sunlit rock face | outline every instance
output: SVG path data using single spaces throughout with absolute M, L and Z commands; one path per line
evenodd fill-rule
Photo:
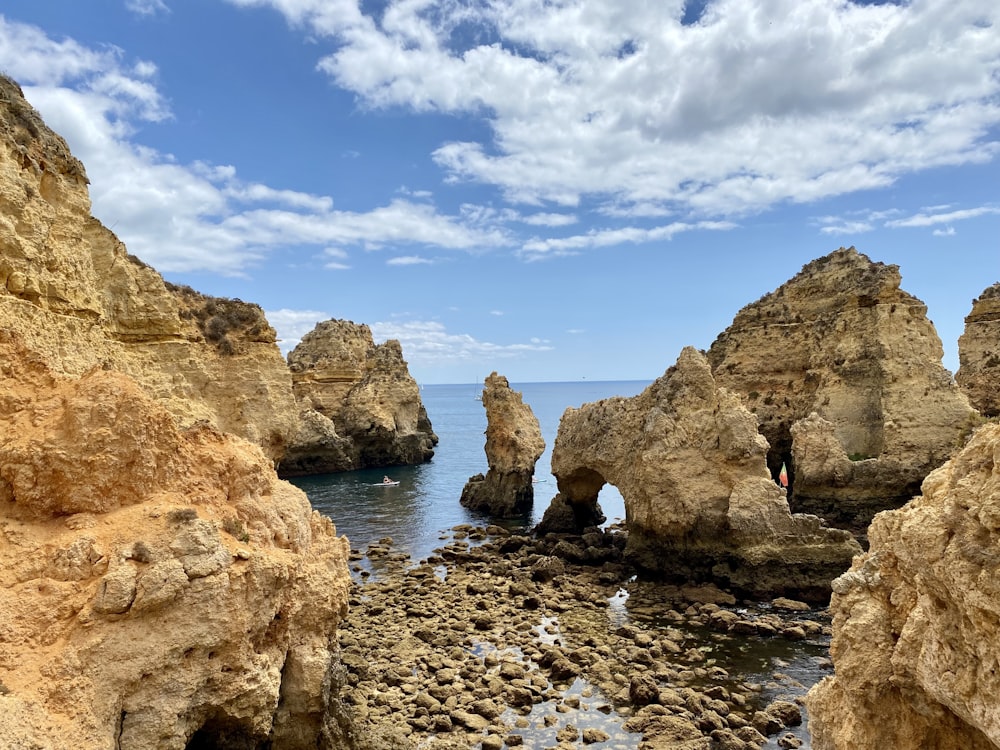
M 0 75 L 0 327 L 15 332 L 58 373 L 80 375 L 96 365 L 128 373 L 185 425 L 203 421 L 259 444 L 271 458 L 279 458 L 288 439 L 297 430 L 297 414 L 287 367 L 275 342 L 275 334 L 258 305 L 203 296 L 187 288 L 166 284 L 159 273 L 128 253 L 123 243 L 92 215 L 85 171 L 61 137 L 51 131 L 25 100 L 18 85 Z
M 552 467 L 560 492 L 553 504 L 552 516 L 587 519 L 596 507 L 598 494 L 605 481 L 617 486 L 625 501 L 628 536 L 626 556 L 641 569 L 665 577 L 714 582 L 752 596 L 792 595 L 819 600 L 829 597 L 829 580 L 847 569 L 860 548 L 848 532 L 825 528 L 817 517 L 790 514 L 784 491 L 772 480 L 766 465 L 767 442 L 757 429 L 756 419 L 736 395 L 717 386 L 705 355 L 690 347 L 684 349 L 676 364 L 637 397 L 606 399 L 564 412 L 553 450 Z
M 790 469 L 790 506 L 856 529 L 865 527 L 876 511 L 901 505 L 918 492 L 922 479 L 962 445 L 977 415 L 942 364 L 943 348 L 923 303 L 900 288 L 901 278 L 898 266 L 874 262 L 853 248 L 841 249 L 805 265 L 798 275 L 738 313 L 731 326 L 716 339 L 707 353 L 717 384 L 739 395 L 758 419 L 769 446 L 767 461 L 771 476 L 776 478 L 783 462 Z M 861 462 L 853 467 L 836 466 L 834 473 L 824 473 L 822 466 L 803 466 L 795 455 L 793 425 L 814 415 L 824 421 L 845 462 Z M 800 428 L 800 435 L 812 428 L 813 423 Z
M 892 748 L 896 750 L 992 750 L 1000 745 L 1000 668 L 1000 586 L 996 572 L 1000 561 L 1000 425 L 993 423 L 980 427 L 960 454 L 924 479 L 922 494 L 900 509 L 877 514 L 869 530 L 870 550 L 857 558 L 850 571 L 834 581 L 832 656 L 836 672 L 811 690 L 807 699 L 814 747 L 818 750 L 847 750 L 857 748 Z
M 431 460 L 438 441 L 421 400 L 419 386 L 409 373 L 399 341 L 391 340 L 375 345 L 369 326 L 342 320 L 328 320 L 317 325 L 287 357 L 295 395 L 300 411 L 300 430 L 289 447 L 279 469 L 283 476 L 291 476 L 351 470 L 360 468 L 418 464 Z
M 995 283 L 984 291 L 973 303 L 971 312 L 965 319 L 965 329 L 958 342 L 960 368 L 956 374 L 956 381 L 963 392 L 967 394 L 973 406 L 985 417 L 1000 417 L 1000 283 Z
M 460 501 L 463 506 L 487 512 L 495 516 L 508 518 L 523 515 L 529 511 L 534 500 L 533 477 L 536 463 L 546 448 L 539 423 L 529 405 L 524 403 L 522 394 L 511 389 L 506 378 L 494 372 L 486 379 L 482 399 L 487 418 L 485 451 L 489 468 L 487 474 L 471 477 L 463 489 Z
M 342 734 L 335 718 L 337 661 L 334 636 L 348 602 L 347 540 L 337 537 L 332 524 L 313 510 L 302 492 L 277 478 L 270 459 L 257 446 L 204 424 L 186 428 L 126 374 L 95 368 L 78 377 L 53 372 L 45 355 L 30 351 L 17 334 L 0 331 L 0 622 L 0 733 L 5 747 L 60 748 L 182 749 L 188 747 L 266 747 L 293 749 L 333 747 L 326 738 Z

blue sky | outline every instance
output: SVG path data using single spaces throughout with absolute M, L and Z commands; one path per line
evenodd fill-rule
M 370 324 L 377 341 L 398 338 L 415 379 L 423 383 L 474 382 L 496 370 L 512 381 L 654 379 L 673 363 L 685 345 L 707 348 L 740 308 L 778 287 L 813 259 L 851 244 L 874 260 L 900 265 L 903 288 L 926 303 L 944 346 L 944 366 L 957 370 L 957 341 L 974 298 L 1000 278 L 1000 4 L 993 0 L 882 2 L 807 0 L 406 0 L 5 0 L 0 15 L 0 69 L 21 83 L 27 97 L 87 166 L 94 214 L 167 279 L 212 294 L 260 303 L 288 349 L 319 320 L 341 318 Z

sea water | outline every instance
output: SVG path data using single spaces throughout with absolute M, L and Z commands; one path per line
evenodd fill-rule
M 293 483 L 305 491 L 314 507 L 333 520 L 339 534 L 346 536 L 354 549 L 365 549 L 370 543 L 391 536 L 394 550 L 408 553 L 415 562 L 425 558 L 442 545 L 442 535 L 457 524 L 485 525 L 499 522 L 480 512 L 471 511 L 459 505 L 462 489 L 469 478 L 489 470 L 485 450 L 486 412 L 480 397 L 484 386 L 477 384 L 456 385 L 425 385 L 420 396 L 439 441 L 432 461 L 416 466 L 372 469 L 292 479 Z M 556 481 L 551 472 L 551 452 L 564 410 L 612 396 L 635 396 L 650 384 L 645 381 L 584 381 L 511 384 L 538 419 L 546 449 L 536 465 L 533 509 L 523 517 L 501 521 L 509 530 L 525 529 L 537 524 L 556 492 Z M 624 501 L 615 487 L 606 484 L 598 499 L 609 523 L 624 519 Z M 384 475 L 400 482 L 394 486 L 381 485 Z
M 353 549 L 364 551 L 370 543 L 391 536 L 393 552 L 406 552 L 415 564 L 452 539 L 448 531 L 458 524 L 486 525 L 497 522 L 513 530 L 530 528 L 538 522 L 558 488 L 551 472 L 551 452 L 564 410 L 612 396 L 635 396 L 650 384 L 644 381 L 583 381 L 511 384 L 538 418 L 546 448 L 537 465 L 533 511 L 521 518 L 500 521 L 462 507 L 459 500 L 467 479 L 488 470 L 485 448 L 486 413 L 481 400 L 482 385 L 425 385 L 420 396 L 440 442 L 431 461 L 417 466 L 383 468 L 297 478 L 290 480 L 306 492 L 313 506 L 334 521 L 339 535 L 346 535 Z M 768 685 L 776 672 L 795 679 L 800 695 L 829 671 L 821 665 L 828 653 L 826 641 L 793 642 L 780 638 L 737 637 L 707 632 L 691 636 L 701 639 L 701 649 L 719 657 L 719 663 L 736 679 L 765 684 L 764 696 L 786 697 L 787 685 Z M 624 520 L 624 501 L 615 487 L 606 484 L 598 498 L 608 523 Z M 804 724 L 781 732 L 796 735 L 805 750 L 810 747 L 806 716 L 803 710 Z M 630 616 L 622 602 L 611 602 L 610 615 L 628 620 Z M 398 485 L 382 486 L 384 475 L 399 481 Z M 770 738 L 764 748 L 778 748 L 777 736 Z

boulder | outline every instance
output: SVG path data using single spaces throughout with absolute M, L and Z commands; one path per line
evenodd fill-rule
M 942 364 L 943 348 L 923 303 L 900 288 L 901 278 L 898 266 L 874 262 L 853 248 L 842 248 L 803 267 L 799 274 L 772 292 L 739 311 L 729 328 L 718 336 L 707 353 L 717 385 L 739 395 L 759 420 L 760 430 L 768 442 L 767 463 L 771 476 L 777 478 L 783 464 L 787 465 L 791 509 L 816 514 L 835 524 L 858 530 L 865 528 L 876 511 L 900 506 L 916 494 L 925 475 L 942 464 L 965 440 L 977 415 Z M 839 450 L 850 462 L 873 462 L 851 470 L 849 480 L 841 473 L 824 477 L 820 467 L 802 465 L 793 452 L 793 424 L 815 414 L 830 424 Z M 800 484 L 800 474 L 809 473 L 810 481 Z
M 487 418 L 485 451 L 489 468 L 485 476 L 480 474 L 470 478 L 463 489 L 460 499 L 462 505 L 471 509 L 484 511 L 496 517 L 507 518 L 524 515 L 532 506 L 534 497 L 533 480 L 535 464 L 546 448 L 539 424 L 529 405 L 523 402 L 521 393 L 511 389 L 506 378 L 494 372 L 486 378 L 482 399 Z
M 1000 417 L 1000 283 L 996 283 L 986 289 L 973 303 L 971 312 L 965 319 L 965 329 L 958 341 L 959 369 L 954 378 L 963 392 L 967 394 L 973 406 L 985 417 Z
M 825 528 L 818 517 L 790 513 L 784 490 L 772 480 L 766 465 L 767 442 L 757 429 L 756 420 L 736 395 L 717 386 L 705 355 L 690 347 L 683 350 L 676 364 L 637 397 L 607 399 L 564 412 L 553 451 L 552 468 L 557 479 L 560 505 L 583 509 L 596 507 L 598 493 L 606 481 L 616 486 L 624 497 L 628 535 L 625 556 L 641 570 L 682 581 L 714 582 L 755 597 L 786 595 L 813 600 L 827 599 L 831 580 L 849 567 L 852 557 L 862 550 L 848 532 Z
M 900 509 L 877 514 L 869 531 L 870 549 L 834 582 L 831 609 L 833 616 L 831 655 L 836 671 L 813 688 L 807 696 L 809 723 L 815 750 L 879 747 L 907 750 L 932 747 L 938 750 L 992 750 L 1000 745 L 1000 718 L 996 697 L 1000 692 L 1000 586 L 996 572 L 1000 562 L 1000 425 L 993 423 L 980 427 L 962 451 L 923 481 L 922 494 Z
M 329 320 L 319 324 L 287 355 L 295 397 L 300 409 L 300 429 L 292 439 L 279 468 L 284 477 L 387 466 L 420 464 L 431 459 L 438 441 L 420 397 L 419 386 L 409 373 L 399 342 L 393 339 L 376 346 L 368 326 L 342 320 Z

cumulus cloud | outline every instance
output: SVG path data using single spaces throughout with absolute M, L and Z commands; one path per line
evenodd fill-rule
M 170 8 L 161 0 L 126 0 L 125 7 L 130 11 L 141 16 L 152 16 L 161 13 L 168 13 Z
M 325 312 L 309 310 L 295 310 L 283 308 L 271 311 L 264 311 L 268 321 L 276 330 L 278 337 L 279 349 L 286 355 L 297 346 L 303 336 L 311 331 L 318 323 L 328 320 L 334 317 Z
M 651 228 L 627 227 L 590 231 L 585 234 L 561 238 L 533 239 L 525 243 L 520 250 L 521 254 L 530 259 L 538 259 L 546 256 L 559 255 L 570 255 L 584 249 L 614 246 L 629 243 L 633 244 L 667 240 L 671 239 L 675 234 L 694 230 L 723 231 L 735 228 L 736 224 L 726 221 L 704 221 L 693 223 L 679 222 Z
M 331 51 L 318 64 L 338 85 L 357 94 L 364 105 L 473 115 L 489 124 L 489 138 L 442 143 L 433 156 L 451 178 L 495 185 L 513 202 L 574 207 L 588 197 L 623 215 L 736 215 L 764 210 L 783 202 L 804 202 L 891 184 L 900 176 L 931 167 L 992 160 L 998 153 L 994 130 L 1000 122 L 1000 33 L 1000 5 L 979 0 L 892 3 L 810 0 L 709 0 L 694 24 L 682 0 L 655 3 L 513 0 L 470 3 L 447 0 L 386 0 L 377 15 L 355 0 L 229 0 L 238 5 L 272 6 L 294 24 L 330 41 Z
M 845 216 L 823 216 L 815 220 L 823 234 L 857 234 L 867 232 L 881 227 L 894 229 L 935 227 L 942 224 L 950 225 L 946 229 L 936 229 L 933 234 L 941 236 L 949 236 L 956 233 L 952 223 L 984 217 L 1000 215 L 1000 207 L 992 205 L 980 206 L 969 208 L 954 208 L 951 204 L 926 207 L 917 213 L 907 216 L 900 216 L 903 212 L 898 209 L 857 211 Z
M 436 321 L 411 320 L 402 322 L 377 322 L 370 325 L 375 340 L 379 342 L 391 339 L 399 340 L 409 364 L 421 366 L 435 366 L 466 361 L 471 362 L 487 360 L 518 357 L 530 352 L 540 352 L 552 350 L 553 346 L 533 339 L 526 343 L 503 344 L 481 341 L 468 334 L 449 332 L 444 325 Z
M 950 224 L 957 221 L 967 220 L 989 215 L 1000 215 L 1000 207 L 992 206 L 982 206 L 976 208 L 947 211 L 937 211 L 931 210 L 919 213 L 909 217 L 894 220 L 887 222 L 886 226 L 893 227 L 927 227 L 942 224 Z
M 400 198 L 366 212 L 336 211 L 331 198 L 242 180 L 233 166 L 196 162 L 181 165 L 171 156 L 137 144 L 133 139 L 138 124 L 162 122 L 172 118 L 169 103 L 156 87 L 157 66 L 148 61 L 128 61 L 125 52 L 113 47 L 92 49 L 68 39 L 56 41 L 37 28 L 0 18 L 0 67 L 21 84 L 29 101 L 41 112 L 47 124 L 66 139 L 87 170 L 94 213 L 128 244 L 130 251 L 164 272 L 206 271 L 237 276 L 279 246 L 334 244 L 376 250 L 388 243 L 453 250 L 477 250 L 511 244 L 503 227 L 486 221 L 470 222 L 463 217 L 440 214 L 422 192 L 414 195 L 420 202 Z M 347 268 L 339 255 L 326 264 L 329 269 Z

